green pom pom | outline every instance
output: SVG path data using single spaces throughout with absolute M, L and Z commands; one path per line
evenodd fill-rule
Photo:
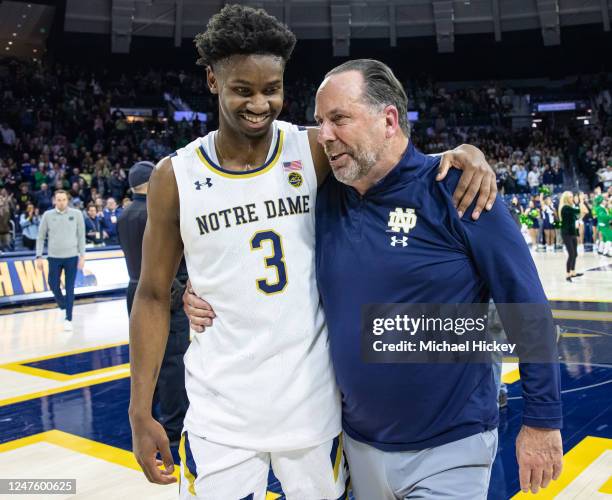
M 520 223 L 525 225 L 529 228 L 531 228 L 533 225 L 533 220 L 526 214 L 520 214 L 519 219 Z
M 545 186 L 541 186 L 540 188 L 539 186 L 539 193 L 546 197 L 551 195 L 551 189 Z

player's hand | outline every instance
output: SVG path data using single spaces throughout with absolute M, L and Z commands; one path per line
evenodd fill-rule
M 439 181 L 445 178 L 451 167 L 457 168 L 463 171 L 461 177 L 453 195 L 453 201 L 458 210 L 460 218 L 479 194 L 472 216 L 474 220 L 478 219 L 483 209 L 491 210 L 497 194 L 497 189 L 495 173 L 488 164 L 484 155 L 478 148 L 465 144 L 443 154 L 436 179 Z
M 44 263 L 42 258 L 37 258 L 36 261 L 36 267 L 39 271 L 43 272 L 44 270 Z
M 83 256 L 79 256 L 77 267 L 79 270 L 83 270 L 85 263 L 85 257 Z
M 178 480 L 172 475 L 174 471 L 174 464 L 167 435 L 161 424 L 150 416 L 142 417 L 137 417 L 130 415 L 130 421 L 132 430 L 133 450 L 136 459 L 143 471 L 149 482 L 166 485 L 174 483 Z M 158 451 L 161 456 L 161 461 L 157 459 Z M 159 468 L 163 463 L 164 469 Z
M 521 490 L 526 493 L 530 490 L 533 494 L 538 492 L 540 488 L 546 488 L 551 480 L 556 480 L 561 475 L 563 454 L 561 434 L 558 429 L 550 429 L 536 428 L 523 425 L 516 440 L 516 454 L 519 467 L 519 476 Z
M 190 281 L 187 281 L 185 292 L 183 296 L 184 311 L 188 318 L 192 329 L 197 332 L 201 333 L 205 331 L 205 328 L 212 325 L 213 320 L 216 316 L 210 304 L 196 295 L 192 289 Z

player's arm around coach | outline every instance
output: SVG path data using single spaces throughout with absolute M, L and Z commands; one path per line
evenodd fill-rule
M 176 483 L 176 478 L 172 476 L 174 466 L 167 435 L 162 426 L 152 416 L 152 400 L 168 337 L 170 317 L 171 284 L 176 274 L 183 252 L 179 223 L 179 196 L 170 158 L 165 158 L 159 162 L 151 176 L 147 201 L 148 220 L 144 234 L 141 272 L 130 318 L 130 349 L 131 393 L 129 411 L 135 457 L 150 482 L 164 484 Z M 161 462 L 155 459 L 158 451 L 161 455 L 165 470 L 160 469 Z

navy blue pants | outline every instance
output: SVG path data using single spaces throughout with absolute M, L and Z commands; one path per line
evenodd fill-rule
M 48 276 L 48 283 L 51 290 L 59 307 L 66 310 L 66 319 L 72 322 L 72 315 L 74 299 L 74 290 L 77 272 L 78 261 L 79 257 L 58 258 L 48 257 L 48 263 L 49 267 Z M 65 272 L 64 282 L 66 294 L 64 298 L 60 285 L 60 278 L 62 270 Z

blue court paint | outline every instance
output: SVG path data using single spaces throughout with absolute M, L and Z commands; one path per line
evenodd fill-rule
M 121 365 L 129 362 L 129 347 L 127 344 L 119 346 L 80 353 L 28 363 L 24 363 L 24 366 L 28 366 L 69 375 L 75 375 L 86 372 Z
M 129 382 L 128 378 L 0 407 L 0 444 L 52 429 L 56 429 L 131 451 L 131 432 L 127 415 L 129 399 Z M 566 452 L 588 436 L 612 438 L 612 358 L 608 366 L 589 366 L 588 360 L 595 341 L 588 339 L 563 339 L 562 344 L 582 346 L 582 356 L 576 365 L 561 367 L 564 411 L 563 447 Z M 498 454 L 494 464 L 488 500 L 507 500 L 519 491 L 518 471 L 514 443 L 521 425 L 521 381 L 509 385 L 509 403 L 507 408 L 501 411 Z M 71 374 L 127 362 L 127 345 L 116 348 L 106 349 L 54 359 L 50 364 L 29 364 L 37 367 Z M 574 332 L 595 332 L 607 340 L 612 345 L 612 324 L 599 321 L 558 320 L 564 330 Z M 555 309 L 610 311 L 610 304 L 565 302 L 553 304 Z M 269 491 L 281 493 L 281 485 L 270 470 L 269 479 Z

